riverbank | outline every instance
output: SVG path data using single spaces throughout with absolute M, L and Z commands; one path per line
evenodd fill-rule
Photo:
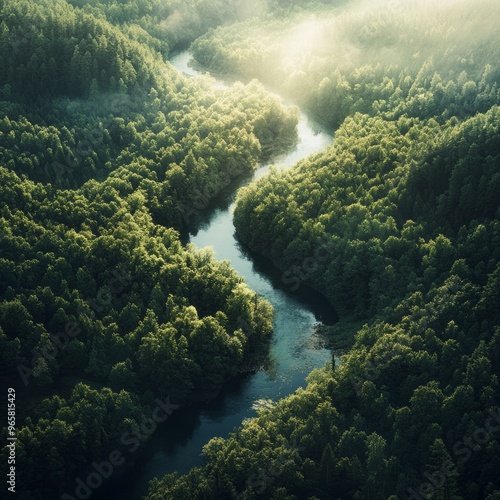
M 266 174 L 272 164 L 265 162 L 253 174 L 232 183 L 213 199 L 192 219 L 183 236 L 183 243 L 191 243 L 200 248 L 211 246 L 217 260 L 228 260 L 230 264 L 245 280 L 248 286 L 273 305 L 275 312 L 274 332 L 271 341 L 268 359 L 249 374 L 242 374 L 226 382 L 218 395 L 210 401 L 194 404 L 174 414 L 164 425 L 160 426 L 142 453 L 140 461 L 98 498 L 103 500 L 108 494 L 118 495 L 125 500 L 136 500 L 147 492 L 149 480 L 174 471 L 183 473 L 203 463 L 202 448 L 212 437 L 226 437 L 247 418 L 254 416 L 260 400 L 277 401 L 305 385 L 305 378 L 314 368 L 324 366 L 331 358 L 331 353 L 316 329 L 322 323 L 334 324 L 337 318 L 330 304 L 319 294 L 306 287 L 294 294 L 282 286 L 279 272 L 263 260 L 249 254 L 235 238 L 232 217 L 237 189 Z M 302 158 L 331 144 L 333 136 L 304 114 L 299 113 L 297 146 L 273 161 L 280 166 L 289 167 Z M 175 56 L 171 62 L 178 64 L 178 71 L 187 71 L 194 77 L 199 73 L 189 66 L 189 54 L 185 52 Z

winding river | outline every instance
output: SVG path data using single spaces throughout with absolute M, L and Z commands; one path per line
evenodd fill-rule
M 270 349 L 270 362 L 255 373 L 244 375 L 227 383 L 215 400 L 176 411 L 164 425 L 160 426 L 133 468 L 125 475 L 102 486 L 95 494 L 95 498 L 120 498 L 124 500 L 138 500 L 147 493 L 149 480 L 177 470 L 181 474 L 204 462 L 201 456 L 202 446 L 215 436 L 225 437 L 245 419 L 254 416 L 259 406 L 269 404 L 293 392 L 300 386 L 305 386 L 305 377 L 313 368 L 323 366 L 330 357 L 330 350 L 324 348 L 320 337 L 315 334 L 314 326 L 319 322 L 332 325 L 336 320 L 336 315 L 324 298 L 302 285 L 293 295 L 281 279 L 282 274 L 266 259 L 250 254 L 235 240 L 232 216 L 237 188 L 264 175 L 271 165 L 261 165 L 252 177 L 231 186 L 214 201 L 200 220 L 196 221 L 183 238 L 200 248 L 210 246 L 214 249 L 216 258 L 229 260 L 232 266 L 246 281 L 250 287 L 268 300 L 275 309 L 275 327 Z M 331 144 L 334 137 L 301 112 L 298 128 L 299 142 L 294 150 L 281 157 L 273 159 L 273 164 L 285 167 L 295 164 L 298 160 Z M 179 71 L 194 77 L 200 73 L 189 65 L 190 53 L 186 51 L 172 57 L 171 63 Z

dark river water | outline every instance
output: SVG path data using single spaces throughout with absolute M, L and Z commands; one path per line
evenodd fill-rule
M 105 499 L 138 500 L 147 493 L 149 480 L 176 471 L 183 473 L 204 462 L 201 455 L 202 447 L 213 437 L 225 437 L 245 419 L 254 416 L 259 406 L 269 404 L 305 386 L 305 378 L 314 368 L 324 366 L 331 354 L 313 328 L 319 321 L 329 325 L 336 321 L 336 313 L 319 294 L 303 286 L 293 293 L 281 279 L 282 275 L 267 259 L 250 254 L 235 240 L 232 216 L 237 187 L 247 184 L 267 173 L 270 165 L 262 165 L 253 176 L 229 187 L 207 210 L 183 238 L 200 248 L 211 246 L 217 259 L 227 259 L 238 273 L 245 278 L 248 285 L 271 303 L 275 311 L 275 326 L 270 348 L 270 361 L 257 372 L 241 376 L 227 383 L 215 400 L 178 410 L 158 429 L 144 451 L 129 459 L 136 459 L 136 464 L 122 476 L 112 479 L 95 492 L 93 498 Z M 299 141 L 295 149 L 282 157 L 273 159 L 273 164 L 285 168 L 332 143 L 333 136 L 301 112 L 298 128 Z M 186 51 L 172 57 L 171 63 L 179 71 L 195 77 L 200 73 L 189 66 L 190 54 Z

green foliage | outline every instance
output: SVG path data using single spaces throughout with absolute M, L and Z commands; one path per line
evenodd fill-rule
M 467 257 L 466 240 L 476 233 L 479 247 L 488 249 L 496 246 L 496 231 L 491 220 L 497 216 L 500 193 L 497 182 L 500 151 L 497 138 L 500 133 L 500 109 L 496 106 L 461 123 L 453 119 L 440 126 L 435 120 L 424 121 L 403 117 L 393 122 L 358 114 L 346 120 L 336 133 L 334 146 L 284 174 L 273 173 L 240 192 L 234 220 L 238 236 L 254 250 L 269 255 L 286 272 L 287 279 L 301 279 L 296 267 L 313 254 L 321 242 L 327 242 L 328 258 L 318 261 L 308 280 L 330 299 L 340 313 L 351 313 L 364 317 L 395 307 L 410 285 L 416 291 L 421 286 L 427 288 L 457 261 Z M 488 250 L 481 249 L 486 263 L 491 262 Z
M 487 19 L 499 6 L 487 0 L 478 3 L 442 4 L 430 10 L 411 2 L 405 10 L 394 1 L 378 17 L 372 8 L 320 9 L 320 15 L 306 19 L 300 9 L 274 9 L 268 17 L 219 28 L 196 40 L 193 50 L 198 60 L 211 69 L 269 81 L 310 108 L 318 119 L 337 128 L 334 145 L 284 172 L 275 171 L 239 192 L 234 216 L 238 237 L 250 248 L 271 258 L 283 271 L 284 283 L 305 283 L 320 290 L 345 319 L 367 322 L 357 333 L 352 349 L 341 358 L 341 364 L 311 373 L 308 386 L 245 423 L 226 440 L 214 439 L 205 448 L 205 465 L 181 477 L 170 476 L 152 483 L 148 500 L 163 498 L 257 498 L 407 498 L 416 490 L 422 498 L 496 498 L 499 482 L 493 471 L 498 465 L 498 433 L 491 431 L 484 442 L 485 425 L 493 415 L 498 422 L 499 380 L 498 302 L 500 242 L 498 174 L 500 162 L 498 32 Z M 267 465 L 286 454 L 288 442 L 300 444 L 300 450 L 283 474 L 269 474 Z M 315 262 L 304 274 L 308 259 Z
M 237 234 L 246 245 L 276 261 L 288 282 L 314 284 L 345 318 L 366 322 L 339 364 L 310 374 L 308 386 L 260 413 L 224 440 L 217 437 L 204 447 L 205 464 L 183 476 L 171 475 L 152 481 L 148 499 L 199 498 L 403 498 L 452 461 L 454 466 L 433 493 L 435 498 L 498 498 L 498 435 L 477 447 L 459 448 L 482 426 L 499 400 L 500 186 L 498 29 L 484 20 L 498 18 L 498 5 L 490 0 L 422 9 L 412 2 L 406 11 L 396 2 L 364 9 L 338 2 L 262 2 L 212 1 L 4 0 L 0 2 L 0 306 L 0 355 L 3 376 L 23 378 L 28 409 L 18 416 L 18 489 L 25 500 L 58 496 L 93 461 L 104 457 L 153 410 L 153 399 L 170 395 L 177 403 L 213 395 L 227 378 L 247 369 L 272 332 L 272 307 L 248 288 L 227 262 L 217 262 L 210 252 L 181 245 L 178 232 L 226 186 L 294 143 L 297 114 L 254 82 L 215 89 L 210 78 L 191 80 L 175 73 L 163 57 L 195 39 L 193 54 L 210 70 L 268 82 L 310 110 L 322 122 L 337 129 L 334 145 L 285 173 L 274 172 L 239 193 L 235 215 Z
M 491 272 L 480 266 L 484 274 L 472 274 L 466 278 L 449 271 L 424 294 L 417 292 L 402 300 L 397 311 L 398 320 L 376 322 L 361 329 L 351 351 L 342 357 L 342 364 L 333 372 L 329 367 L 311 372 L 307 388 L 278 402 L 276 406 L 247 421 L 226 440 L 214 439 L 204 449 L 205 465 L 177 478 L 170 476 L 152 483 L 148 500 L 164 498 L 190 498 L 202 494 L 216 496 L 228 490 L 227 498 L 253 497 L 263 493 L 269 498 L 282 498 L 284 494 L 294 498 L 405 498 L 433 477 L 438 486 L 433 489 L 434 498 L 473 498 L 481 498 L 482 492 L 493 492 L 499 481 L 492 471 L 498 466 L 498 433 L 490 432 L 487 443 L 483 442 L 484 432 L 475 434 L 491 416 L 490 409 L 498 416 L 497 402 L 500 398 L 498 352 L 498 307 L 489 300 L 499 290 L 478 285 L 485 280 L 491 281 L 497 273 L 498 266 Z M 281 455 L 288 456 L 291 442 L 298 449 L 282 474 L 266 474 L 266 467 Z M 472 251 L 469 263 L 473 268 L 482 262 Z M 480 443 L 471 436 L 480 436 Z
M 18 429 L 17 457 L 22 467 L 17 468 L 19 482 L 25 484 L 16 489 L 21 498 L 52 498 L 64 493 L 65 487 L 72 478 L 65 477 L 65 470 L 71 470 L 72 474 L 88 473 L 88 466 L 97 459 L 105 458 L 104 453 L 110 445 L 126 454 L 126 449 L 120 442 L 122 435 L 143 421 L 147 414 L 137 397 L 125 391 L 113 392 L 108 388 L 98 390 L 92 389 L 87 385 L 79 382 L 74 388 L 67 399 L 57 396 L 42 400 L 38 406 L 39 419 L 28 418 L 24 426 Z
M 8 0 L 3 2 L 0 14 L 2 20 L 0 50 L 9 56 L 1 58 L 0 69 L 0 83 L 9 85 L 20 90 L 25 98 L 34 99 L 41 95 L 61 95 L 80 96 L 88 94 L 92 87 L 103 90 L 119 90 L 119 84 L 129 88 L 151 84 L 153 80 L 152 66 L 158 62 L 158 57 L 147 46 L 134 42 L 107 23 L 70 6 L 63 0 L 46 0 L 36 3 L 19 0 Z
M 165 55 L 176 49 L 185 47 L 209 29 L 236 19 L 241 19 L 252 15 L 254 10 L 250 4 L 244 9 L 239 0 L 129 0 L 123 1 L 111 0 L 69 0 L 69 3 L 99 18 L 104 18 L 112 24 L 120 27 L 121 31 L 133 39 L 145 43 L 149 46 L 156 48 Z
M 253 353 L 252 346 L 268 337 L 272 329 L 272 312 L 269 305 L 250 291 L 227 263 L 214 261 L 212 254 L 181 246 L 176 231 L 155 225 L 145 206 L 130 214 L 128 203 L 117 192 L 94 183 L 88 190 L 89 197 L 74 191 L 62 191 L 23 179 L 0 167 L 2 211 L 1 224 L 9 233 L 2 240 L 1 276 L 7 290 L 0 304 L 0 321 L 2 325 L 2 365 L 17 378 L 20 366 L 26 383 L 59 394 L 60 383 L 72 377 L 81 378 L 83 374 L 101 387 L 108 384 L 116 391 L 126 390 L 129 395 L 151 393 L 160 398 L 170 395 L 177 402 L 188 400 L 194 393 L 203 398 L 217 390 L 225 379 L 246 368 Z M 67 431 L 68 451 L 63 442 L 56 450 L 61 454 L 74 452 L 69 443 L 76 440 L 86 450 L 78 460 L 60 459 L 75 471 L 91 457 L 103 456 L 115 440 L 97 420 L 92 423 L 105 434 L 90 448 L 85 448 L 95 441 L 78 435 L 70 427 Z M 20 488 L 27 494 L 41 471 L 35 472 L 39 451 L 19 455 L 19 468 L 25 470 Z M 47 473 L 38 483 L 42 491 L 64 487 L 74 476 L 62 478 Z M 19 421 L 19 442 L 21 447 L 37 448 L 37 442 Z M 44 414 L 37 409 L 30 413 L 34 425 L 38 425 Z M 244 312 L 249 329 L 241 330 L 240 310 Z M 33 488 L 31 498 L 38 498 Z
M 0 282 L 0 356 L 3 376 L 26 386 L 26 403 L 31 410 L 19 416 L 19 491 L 23 498 L 48 498 L 65 489 L 93 460 L 107 455 L 134 418 L 152 410 L 153 399 L 170 396 L 177 403 L 212 397 L 227 378 L 252 369 L 257 352 L 263 352 L 272 331 L 273 313 L 271 306 L 248 288 L 227 262 L 216 262 L 211 252 L 183 246 L 175 229 L 186 229 L 194 216 L 233 181 L 251 173 L 262 159 L 274 156 L 296 140 L 297 113 L 255 82 L 216 89 L 211 78 L 192 80 L 176 73 L 158 52 L 188 41 L 208 25 L 219 23 L 231 3 L 85 2 L 8 0 L 0 2 Z M 153 30 L 160 14 L 181 24 Z M 81 428 L 90 421 L 96 428 L 96 438 Z M 44 453 L 51 457 L 40 468 Z M 198 22 L 188 17 L 196 11 Z M 131 400 L 122 408 L 122 398 Z
M 215 73 L 239 75 L 244 78 L 257 78 L 291 96 L 328 126 L 336 128 L 348 117 L 357 112 L 394 119 L 404 116 L 424 118 L 434 117 L 441 122 L 453 116 L 464 118 L 486 111 L 494 104 L 500 104 L 498 63 L 500 42 L 498 31 L 489 20 L 500 15 L 498 3 L 490 0 L 476 2 L 447 2 L 430 6 L 424 2 L 384 2 L 380 5 L 363 2 L 337 9 L 328 6 L 301 4 L 301 8 L 271 8 L 267 16 L 252 19 L 211 30 L 194 42 L 192 49 L 195 59 Z
M 185 225 L 193 214 L 204 208 L 217 193 L 234 179 L 251 172 L 259 160 L 277 154 L 296 139 L 295 127 L 298 117 L 293 109 L 285 109 L 277 99 L 270 96 L 257 82 L 246 86 L 238 84 L 228 89 L 214 90 L 209 80 L 195 83 L 171 71 L 147 93 L 110 92 L 81 100 L 56 100 L 48 116 L 42 118 L 41 112 L 48 103 L 39 103 L 40 114 L 29 119 L 24 115 L 15 120 L 7 116 L 0 120 L 0 136 L 3 140 L 0 149 L 0 158 L 4 165 L 34 180 L 67 188 L 77 187 L 95 177 L 129 200 L 132 210 L 143 204 L 147 205 L 157 222 L 178 227 Z

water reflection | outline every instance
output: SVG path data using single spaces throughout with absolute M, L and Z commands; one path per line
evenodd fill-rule
M 269 171 L 270 165 L 266 164 L 253 174 L 234 181 L 215 199 L 189 220 L 189 226 L 182 236 L 184 243 L 190 241 L 199 248 L 211 245 L 217 259 L 228 259 L 233 267 L 246 281 L 250 287 L 271 302 L 275 311 L 275 326 L 268 357 L 255 373 L 242 375 L 226 383 L 218 396 L 209 403 L 197 404 L 176 411 L 165 424 L 161 425 L 133 468 L 127 474 L 100 488 L 95 494 L 95 499 L 116 498 L 135 500 L 146 494 L 149 480 L 174 471 L 184 473 L 193 467 L 202 464 L 201 448 L 212 438 L 218 436 L 225 437 L 245 419 L 254 416 L 258 407 L 265 403 L 269 405 L 305 385 L 305 377 L 316 367 L 323 366 L 330 357 L 330 351 L 324 348 L 321 337 L 314 333 L 317 322 L 333 325 L 337 318 L 334 310 L 321 295 L 303 285 L 292 295 L 282 279 L 282 274 L 271 261 L 246 249 L 235 239 L 232 218 L 236 189 L 264 175 Z M 298 128 L 298 143 L 294 150 L 273 161 L 287 169 L 300 159 L 331 144 L 332 136 L 301 112 Z M 194 76 L 199 73 L 189 65 L 190 56 L 187 51 L 172 57 L 171 62 L 180 71 Z

